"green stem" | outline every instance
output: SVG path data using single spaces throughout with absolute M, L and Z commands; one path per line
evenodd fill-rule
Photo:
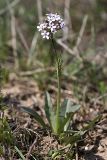
M 51 35 L 52 45 L 53 43 L 54 52 L 56 60 L 57 68 L 57 81 L 58 85 L 57 98 L 57 102 L 56 117 L 56 125 L 55 132 L 58 134 L 60 126 L 60 110 L 61 96 L 61 59 L 58 55 L 56 51 L 55 44 L 54 42 L 53 35 Z
M 58 133 L 60 126 L 60 108 L 61 94 L 61 83 L 60 85 L 61 79 L 61 75 L 60 71 L 61 73 L 60 68 L 60 63 L 58 59 L 57 64 L 57 79 L 58 85 L 57 98 L 57 104 L 56 117 L 56 132 Z

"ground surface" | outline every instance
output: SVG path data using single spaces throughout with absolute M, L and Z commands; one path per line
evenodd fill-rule
M 7 96 L 9 109 L 5 111 L 5 115 L 9 118 L 10 122 L 10 124 L 14 130 L 15 137 L 19 139 L 18 145 L 23 149 L 28 147 L 27 146 L 28 144 L 29 148 L 27 151 L 29 156 L 29 151 L 31 146 L 33 148 L 31 152 L 35 152 L 40 156 L 41 154 L 41 158 L 38 159 L 43 159 L 44 155 L 46 158 L 48 153 L 51 149 L 59 149 L 64 146 L 60 146 L 53 136 L 47 131 L 42 130 L 38 124 L 31 118 L 26 114 L 20 111 L 20 107 L 23 106 L 29 107 L 35 109 L 44 119 L 45 121 L 45 115 L 43 107 L 44 107 L 44 94 L 39 88 L 37 84 L 34 80 L 27 78 L 19 78 L 15 73 L 11 73 L 10 76 L 11 77 L 8 83 L 3 87 L 2 92 L 5 98 Z M 84 123 L 83 121 L 87 120 L 87 118 L 91 118 L 98 114 L 100 111 L 102 116 L 102 118 L 101 119 L 95 127 L 90 131 L 83 144 L 79 148 L 78 152 L 78 159 L 81 159 L 79 157 L 83 157 L 82 159 L 89 160 L 106 160 L 107 158 L 107 115 L 106 110 L 102 111 L 102 109 L 99 109 L 99 105 L 101 108 L 101 102 L 99 101 L 98 100 L 97 105 L 98 108 L 91 108 L 87 113 L 87 117 L 85 114 L 84 116 L 78 115 L 79 119 L 76 116 L 76 118 L 80 124 Z M 21 139 L 20 135 L 26 134 L 30 136 L 29 133 L 31 134 L 31 140 L 26 143 L 26 141 L 23 136 Z M 55 92 L 53 89 L 53 93 L 51 95 L 54 100 Z M 23 141 L 23 146 L 22 144 Z M 82 147 L 82 152 L 81 150 Z

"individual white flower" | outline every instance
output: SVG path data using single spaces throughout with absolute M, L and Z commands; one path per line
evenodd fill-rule
M 47 20 L 50 22 L 55 21 L 55 15 L 51 13 L 50 14 L 46 14 L 47 16 Z
M 61 29 L 64 28 L 65 24 L 62 20 L 62 22 L 60 24 Z
M 49 13 L 51 14 L 47 14 L 47 19 L 50 21 L 54 21 L 52 22 L 57 21 L 61 20 L 60 14 L 59 16 L 56 12 L 56 14 Z
M 48 33 L 45 29 L 41 34 L 43 38 L 49 39 L 50 38 L 49 35 L 49 31 Z
M 38 31 L 40 31 L 43 38 L 49 39 L 51 36 L 51 34 L 53 34 L 57 32 L 58 30 L 63 29 L 63 28 L 65 24 L 63 20 L 60 16 L 60 14 L 59 16 L 56 12 L 56 14 L 50 13 L 48 14 L 46 14 L 46 18 L 43 23 L 39 24 L 39 26 L 37 26 Z
M 47 24 L 46 23 L 42 23 L 38 26 L 37 27 L 38 31 L 41 31 L 47 27 Z
M 56 32 L 56 30 L 57 26 L 53 23 L 49 23 L 48 29 L 50 29 L 52 33 Z

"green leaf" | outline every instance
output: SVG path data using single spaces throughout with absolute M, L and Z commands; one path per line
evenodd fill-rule
M 83 131 L 92 129 L 99 120 L 101 119 L 102 115 L 99 115 L 96 117 L 90 122 L 89 123 L 87 126 L 82 129 Z
M 54 159 L 58 158 L 59 160 L 58 156 L 60 155 L 60 152 L 58 151 L 54 152 L 52 155 L 52 159 Z
M 60 114 L 60 116 L 65 117 L 67 113 L 75 113 L 78 109 L 79 111 L 80 105 L 76 104 L 75 106 L 72 101 L 68 99 L 67 100 L 66 98 L 62 104 Z
M 22 160 L 26 160 L 26 159 L 20 150 L 15 146 L 14 149 L 15 147 L 15 149 L 18 153 L 22 159 Z
M 68 119 L 69 118 L 65 117 L 66 113 L 66 109 L 68 101 L 68 99 L 64 99 L 64 100 L 61 106 L 60 111 L 60 124 L 61 124 L 59 129 L 60 133 L 64 131 L 64 127 L 68 120 Z
M 66 98 L 62 104 L 60 112 L 60 117 L 61 129 L 60 130 L 64 129 L 62 130 L 66 131 L 72 118 L 74 114 L 80 107 L 80 105 L 74 105 L 72 101 L 71 103 L 71 100 L 67 99 Z
M 82 135 L 79 131 L 78 132 L 72 135 L 69 135 L 67 136 L 66 132 L 65 135 L 63 139 L 63 141 L 64 141 L 66 145 L 71 144 L 73 145 L 74 144 L 80 140 Z
M 35 158 L 32 154 L 31 156 L 34 160 L 38 160 L 39 159 Z
M 66 111 L 68 100 L 69 99 L 64 99 L 64 100 L 61 106 L 60 111 L 60 115 L 61 117 L 65 117 Z
M 46 127 L 46 125 L 44 121 L 38 113 L 32 109 L 27 107 L 21 107 L 21 109 L 30 115 L 34 117 L 34 118 L 41 126 Z
M 45 113 L 48 121 L 51 125 L 51 113 L 53 113 L 53 110 L 50 96 L 48 92 L 46 92 L 45 95 Z
M 64 127 L 64 131 L 66 131 L 67 130 L 71 120 L 72 119 L 74 114 L 75 114 L 75 112 L 79 110 L 80 106 L 81 105 L 74 105 L 69 99 L 68 101 L 66 111 L 66 115 L 64 116 L 66 116 L 68 120 L 65 126 Z
M 50 125 L 53 129 L 54 131 L 55 128 L 55 124 L 56 126 L 55 121 L 55 113 L 53 109 L 53 106 L 52 105 L 50 96 L 48 92 L 46 92 L 45 97 L 45 113 L 48 121 Z
M 4 155 L 3 154 L 3 146 L 0 146 L 0 156 Z
M 80 105 L 76 104 L 75 106 L 69 99 L 67 103 L 66 114 L 69 113 L 74 113 L 80 109 Z

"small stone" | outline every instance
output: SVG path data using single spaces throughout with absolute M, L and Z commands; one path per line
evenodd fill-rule
M 89 149 L 89 147 L 87 145 L 84 149 L 86 150 L 84 151 L 88 151 Z
M 99 153 L 100 152 L 104 152 L 104 147 L 100 145 L 98 148 Z

